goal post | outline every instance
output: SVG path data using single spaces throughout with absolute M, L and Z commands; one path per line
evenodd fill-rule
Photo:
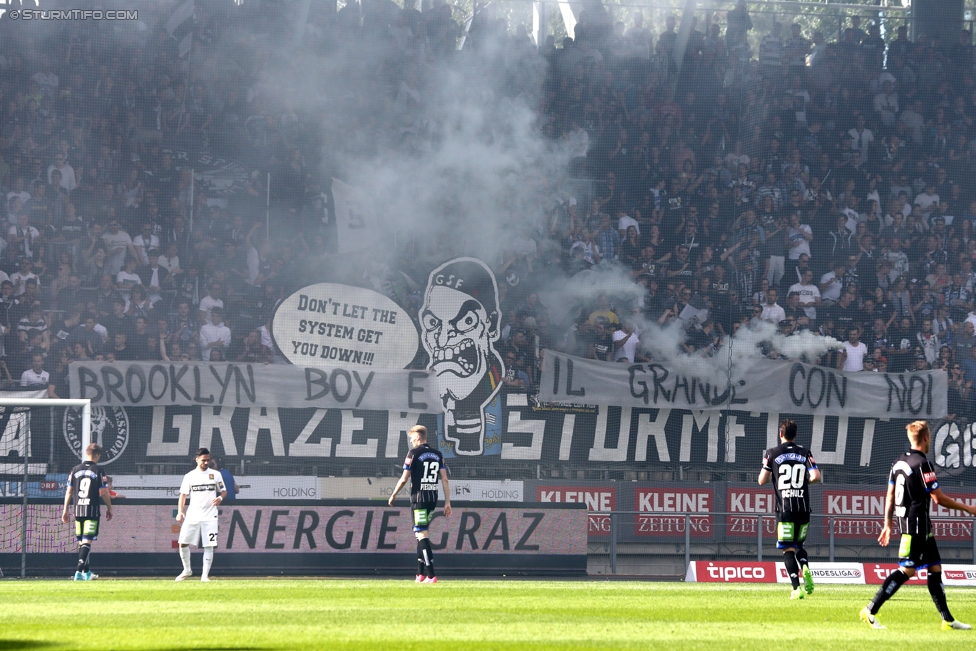
M 0 408 L 7 407 L 82 407 L 82 454 L 90 442 L 91 436 L 91 399 L 59 399 L 37 398 L 0 398 Z M 27 467 L 25 464 L 25 474 Z
M 91 399 L 12 398 L 0 398 L 0 408 L 38 408 L 73 407 L 82 409 L 81 437 L 82 441 L 81 447 L 82 459 L 85 450 L 91 441 Z M 29 494 L 28 488 L 30 475 L 30 420 L 28 411 L 28 417 L 24 435 L 29 439 L 25 441 L 24 454 L 23 477 L 22 491 L 23 495 L 21 523 L 21 578 L 26 577 L 28 546 Z

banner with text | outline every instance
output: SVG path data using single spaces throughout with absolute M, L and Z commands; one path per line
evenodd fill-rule
M 929 371 L 913 373 L 852 373 L 796 362 L 765 360 L 755 360 L 747 372 L 741 372 L 732 380 L 704 369 L 697 373 L 691 368 L 678 369 L 661 363 L 613 364 L 570 356 L 546 349 L 543 361 L 539 398 L 544 401 L 595 404 L 634 408 L 663 407 L 697 410 L 731 409 L 754 412 L 772 412 L 874 418 L 942 418 L 946 415 L 948 381 L 945 371 Z
M 559 408 L 528 402 L 524 394 L 500 394 L 496 454 L 448 458 L 446 464 L 455 469 L 513 468 L 512 479 L 542 463 L 555 468 L 674 472 L 676 479 L 682 471 L 753 472 L 764 450 L 776 444 L 779 419 L 790 417 L 798 423 L 800 444 L 811 449 L 820 467 L 831 469 L 834 479 L 849 483 L 884 481 L 894 457 L 906 449 L 905 420 L 883 420 L 781 413 L 759 413 L 579 406 Z M 438 415 L 416 411 L 340 409 L 239 408 L 189 405 L 144 407 L 98 406 L 92 408 L 92 437 L 107 451 L 100 462 L 120 474 L 140 474 L 145 464 L 167 463 L 184 464 L 197 447 L 207 447 L 230 467 L 246 467 L 248 473 L 271 474 L 258 469 L 273 463 L 278 474 L 375 477 L 399 475 L 400 463 L 408 448 L 407 431 L 416 424 L 427 426 L 431 442 L 448 454 L 453 443 L 441 435 Z M 51 458 L 64 460 L 63 473 L 81 456 L 81 415 L 79 409 L 44 409 L 32 415 L 30 458 L 41 474 L 52 471 L 45 465 Z M 935 423 L 932 456 L 938 472 L 963 480 L 976 479 L 971 453 L 957 451 L 969 438 L 969 429 L 961 433 Z M 9 419 L 0 431 L 0 445 L 16 451 L 23 428 L 16 419 Z M 22 462 L 9 472 L 23 474 Z M 17 465 L 13 455 L 5 461 Z
M 404 368 L 415 358 L 419 343 L 419 335 L 413 322 L 403 309 L 386 296 L 364 288 L 328 283 L 323 283 L 305 287 L 279 302 L 272 319 L 272 336 L 282 355 L 293 364 L 304 366 L 329 367 L 339 364 L 353 367 Z
M 77 362 L 71 364 L 69 377 L 71 398 L 91 399 L 93 406 L 147 406 L 164 405 L 224 407 L 276 407 L 291 408 L 386 409 L 432 413 L 440 412 L 437 384 L 429 372 L 359 368 L 319 368 L 278 365 L 191 362 Z
M 325 553 L 411 553 L 417 551 L 409 506 L 378 505 L 302 506 L 285 505 L 230 505 L 219 509 L 218 550 L 236 552 Z M 458 504 L 450 518 L 445 518 L 442 511 L 435 512 L 431 527 L 432 549 L 449 554 L 517 554 L 586 555 L 586 510 L 569 508 L 547 508 L 543 505 L 528 505 L 524 508 L 499 508 Z M 102 522 L 99 533 L 99 548 L 116 553 L 175 553 L 180 527 L 173 517 L 174 505 L 130 505 L 122 503 L 114 506 L 112 522 Z M 61 505 L 32 505 L 31 522 L 36 535 L 31 537 L 28 552 L 67 553 L 76 549 L 73 526 L 61 523 Z M 16 505 L 0 505 L 0 528 L 19 528 L 19 511 Z M 19 552 L 14 539 L 0 536 L 0 554 Z

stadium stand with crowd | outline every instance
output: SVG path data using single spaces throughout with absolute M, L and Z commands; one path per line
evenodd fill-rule
M 678 62 L 676 20 L 669 18 L 662 34 L 613 21 L 599 2 L 582 10 L 574 37 L 536 47 L 521 27 L 509 33 L 505 21 L 484 8 L 462 29 L 450 5 L 435 3 L 421 14 L 409 0 L 403 9 L 382 3 L 347 4 L 333 15 L 314 2 L 306 33 L 308 51 L 335 63 L 329 77 L 343 90 L 326 101 L 328 119 L 312 114 L 297 98 L 273 91 L 267 80 L 278 72 L 301 75 L 302 56 L 287 57 L 271 45 L 287 28 L 262 9 L 248 14 L 231 2 L 197 5 L 189 58 L 167 25 L 174 7 L 139 7 L 146 31 L 136 39 L 78 21 L 45 26 L 43 34 L 0 20 L 0 186 L 3 192 L 0 292 L 3 379 L 16 384 L 50 383 L 50 395 L 67 396 L 67 370 L 74 360 L 185 360 L 282 362 L 269 333 L 270 314 L 280 299 L 308 282 L 350 282 L 326 260 L 336 248 L 327 190 L 331 176 L 391 151 L 423 154 L 439 136 L 430 123 L 433 77 L 478 60 L 494 93 L 529 103 L 554 157 L 569 160 L 559 189 L 526 220 L 543 226 L 521 232 L 511 247 L 490 261 L 499 279 L 506 389 L 530 392 L 539 380 L 540 351 L 549 348 L 610 362 L 645 358 L 641 324 L 670 324 L 690 306 L 708 317 L 687 322 L 682 353 L 707 357 L 738 330 L 769 321 L 785 336 L 804 331 L 838 339 L 845 346 L 808 361 L 848 371 L 893 372 L 939 368 L 949 372 L 949 419 L 970 422 L 976 415 L 976 269 L 976 168 L 976 82 L 971 34 L 909 40 L 905 26 L 886 42 L 876 22 L 863 31 L 856 15 L 831 43 L 793 23 L 758 35 L 743 2 L 704 32 L 693 28 Z M 406 245 L 356 268 L 356 283 L 382 292 L 415 313 L 422 281 L 451 248 L 433 241 L 422 256 Z M 617 266 L 632 287 L 601 295 L 567 319 L 556 322 L 538 290 L 587 269 Z M 236 195 L 191 179 L 191 162 L 210 157 L 252 170 Z

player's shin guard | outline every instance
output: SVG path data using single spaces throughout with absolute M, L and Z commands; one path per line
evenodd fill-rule
M 89 566 L 90 544 L 81 544 L 79 547 L 77 571 L 83 573 L 89 571 Z
M 190 550 L 189 546 L 180 546 L 179 553 L 183 564 L 184 572 L 189 573 L 191 572 L 191 557 Z
M 214 554 L 214 547 L 205 547 L 203 555 L 203 568 L 201 576 L 205 578 L 209 576 L 209 572 L 212 565 Z
M 800 572 L 796 554 L 794 551 L 784 551 L 784 561 L 793 589 L 799 588 L 800 584 L 799 572 Z
M 942 581 L 942 573 L 929 570 L 927 580 L 927 586 L 932 599 L 943 621 L 950 622 L 955 621 L 948 608 L 944 588 Z
M 902 570 L 896 570 L 888 575 L 876 594 L 872 599 L 868 606 L 869 612 L 873 615 L 877 614 L 882 606 L 903 584 L 910 579 Z
M 432 578 L 436 576 L 435 573 L 433 561 L 432 547 L 429 538 L 425 538 L 421 540 L 421 551 L 426 571 L 426 576 Z
M 423 541 L 426 540 L 422 538 L 417 540 L 417 557 L 418 565 L 417 574 L 423 576 L 425 575 L 425 564 L 423 550 Z

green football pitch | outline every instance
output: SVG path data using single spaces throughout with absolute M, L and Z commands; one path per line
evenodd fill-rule
M 608 581 L 447 580 L 436 585 L 417 585 L 408 580 L 216 580 L 205 585 L 194 578 L 178 585 L 170 580 L 101 580 L 94 582 L 3 580 L 0 584 L 0 649 L 377 649 L 541 650 L 546 649 L 778 649 L 828 650 L 921 648 L 926 649 L 976 649 L 976 632 L 941 632 L 936 612 L 924 587 L 904 587 L 880 614 L 889 630 L 875 631 L 858 621 L 857 613 L 875 591 L 871 586 L 819 586 L 813 595 L 801 601 L 788 601 L 788 587 Z M 976 590 L 949 589 L 949 604 L 959 620 L 976 623 Z

